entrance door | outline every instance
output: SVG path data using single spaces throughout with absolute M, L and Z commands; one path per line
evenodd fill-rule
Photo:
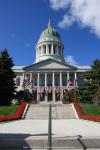
M 60 101 L 60 94 L 59 93 L 55 93 L 55 101 Z
M 48 101 L 52 101 L 52 90 L 51 93 L 48 93 Z

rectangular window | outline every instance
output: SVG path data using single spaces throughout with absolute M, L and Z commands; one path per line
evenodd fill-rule
M 48 45 L 49 55 L 51 52 L 51 45 Z
M 59 45 L 58 50 L 58 54 L 61 55 L 61 47 Z
M 17 77 L 16 80 L 16 86 L 20 86 L 20 77 Z
M 44 44 L 43 49 L 43 54 L 46 54 L 46 46 Z
M 57 52 L 57 45 L 53 45 L 53 53 L 56 54 Z

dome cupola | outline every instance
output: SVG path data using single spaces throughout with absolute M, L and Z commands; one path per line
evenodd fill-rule
M 50 59 L 48 58 L 52 59 L 62 62 L 64 62 L 63 53 L 64 46 L 63 45 L 61 41 L 60 35 L 59 34 L 52 26 L 50 21 L 49 20 L 48 26 L 41 34 L 36 46 L 36 62 L 38 62 L 43 60 Z

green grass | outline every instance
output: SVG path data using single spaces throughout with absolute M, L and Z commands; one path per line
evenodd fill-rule
M 100 105 L 90 104 L 82 104 L 81 102 L 81 105 L 83 109 L 83 111 L 84 111 L 86 115 L 93 115 L 91 116 L 95 115 L 96 116 L 100 116 Z
M 16 111 L 18 107 L 18 105 L 13 105 L 9 106 L 0 106 L 0 116 L 5 116 L 15 114 Z

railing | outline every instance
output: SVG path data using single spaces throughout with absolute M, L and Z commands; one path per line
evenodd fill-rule
M 49 104 L 49 116 L 48 120 L 49 118 L 48 123 L 48 150 L 52 150 L 52 104 Z

